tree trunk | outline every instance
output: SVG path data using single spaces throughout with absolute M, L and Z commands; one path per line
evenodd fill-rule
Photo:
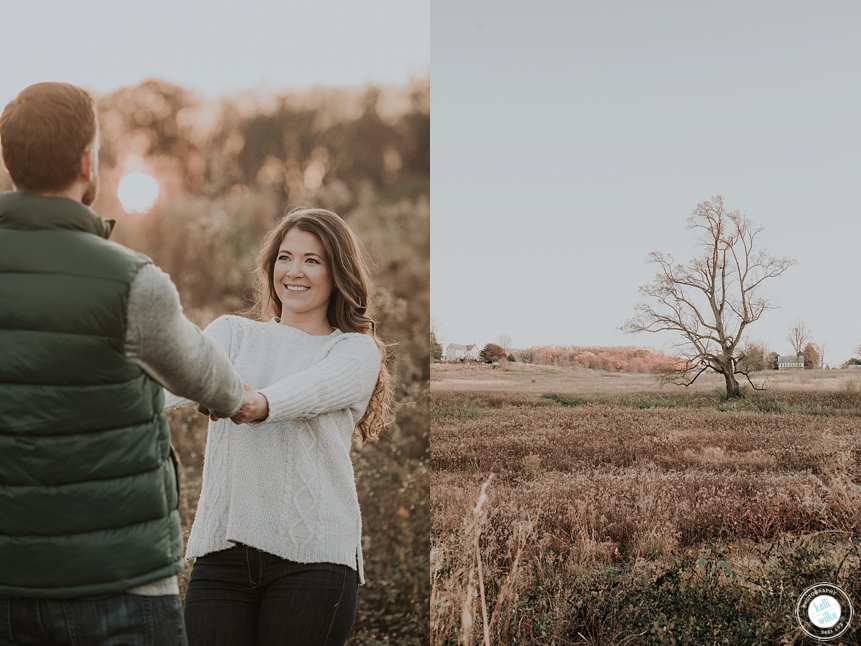
M 735 399 L 741 399 L 743 396 L 738 382 L 735 377 L 734 373 L 731 370 L 724 373 L 726 385 L 726 400 Z

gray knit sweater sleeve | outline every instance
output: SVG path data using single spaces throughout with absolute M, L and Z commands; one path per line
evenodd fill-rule
M 374 340 L 369 336 L 357 333 L 340 335 L 329 347 L 324 357 L 308 369 L 294 373 L 259 391 L 268 399 L 269 415 L 265 422 L 277 422 L 296 419 L 306 419 L 337 410 L 352 409 L 358 420 L 364 413 L 375 387 L 380 370 L 381 356 Z
M 184 316 L 177 291 L 169 276 L 154 265 L 145 265 L 132 282 L 128 302 L 128 319 L 125 346 L 126 356 L 140 365 L 145 372 L 172 393 L 191 401 L 200 403 L 221 416 L 231 416 L 240 408 L 243 398 L 243 383 L 220 346 L 206 336 Z

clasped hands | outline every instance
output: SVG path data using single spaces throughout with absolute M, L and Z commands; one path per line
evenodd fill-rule
M 230 419 L 236 424 L 251 423 L 265 420 L 269 414 L 268 399 L 258 391 L 245 384 L 244 385 L 243 403 L 240 408 Z M 197 409 L 199 413 L 209 416 L 212 421 L 216 421 L 220 418 L 201 404 L 197 404 Z

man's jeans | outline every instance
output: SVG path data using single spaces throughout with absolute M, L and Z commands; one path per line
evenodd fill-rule
M 186 624 L 190 646 L 253 646 L 257 644 L 288 646 L 334 646 L 344 644 L 355 618 L 358 584 L 356 571 L 346 566 L 326 563 L 302 564 L 282 559 L 243 545 L 199 557 L 195 562 L 184 600 Z
M 128 594 L 113 594 L 72 599 L 43 599 L 8 597 L 0 596 L 0 646 L 183 646 L 187 644 L 181 606 L 176 596 L 144 596 Z

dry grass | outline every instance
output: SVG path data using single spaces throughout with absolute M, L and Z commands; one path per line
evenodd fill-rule
M 503 593 L 506 600 L 491 627 L 490 643 L 728 643 L 795 643 L 800 637 L 791 612 L 801 586 L 819 579 L 842 584 L 856 599 L 861 592 L 858 555 L 861 548 L 861 494 L 857 472 L 861 461 L 861 396 L 848 389 L 844 371 L 774 377 L 779 390 L 751 394 L 742 404 L 724 404 L 707 381 L 694 392 L 642 388 L 642 375 L 593 374 L 523 366 L 503 370 L 482 366 L 434 366 L 432 373 L 432 644 L 488 642 L 482 635 L 464 629 L 465 614 L 455 611 L 469 595 L 470 563 L 482 563 L 486 603 L 492 605 Z M 516 560 L 514 556 L 525 526 L 532 538 Z M 476 520 L 472 511 L 481 490 L 483 516 Z M 481 559 L 463 560 L 480 545 Z M 492 472 L 492 484 L 481 487 Z

